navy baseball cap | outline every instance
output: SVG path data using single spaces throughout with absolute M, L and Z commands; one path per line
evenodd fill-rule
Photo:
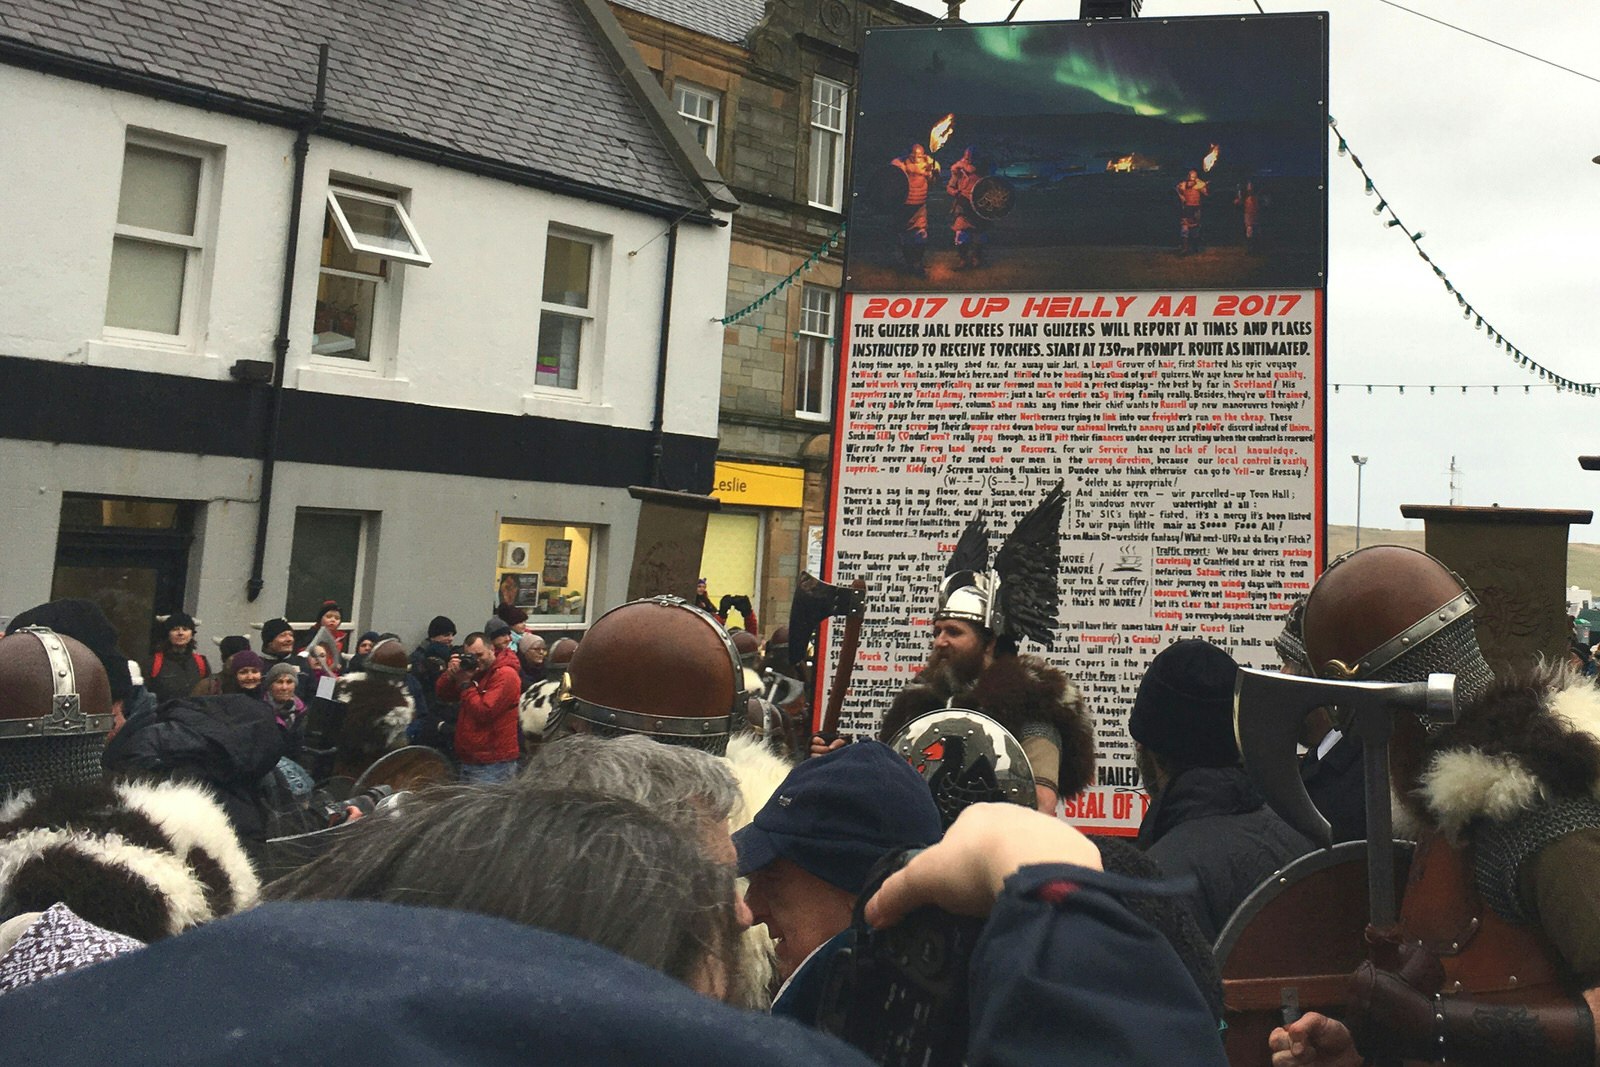
M 942 821 L 927 784 L 907 761 L 881 742 L 863 741 L 805 761 L 791 771 L 750 824 L 733 834 L 740 876 L 759 870 L 782 857 L 815 876 L 850 893 L 861 893 L 872 865 L 894 848 L 934 845 L 942 835 Z

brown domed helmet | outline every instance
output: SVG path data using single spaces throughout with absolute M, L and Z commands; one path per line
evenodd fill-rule
M 714 616 L 677 597 L 663 596 L 627 603 L 606 613 L 589 629 L 568 667 L 570 689 L 568 713 L 598 733 L 641 733 L 664 742 L 684 744 L 722 754 L 735 723 L 744 718 L 748 697 L 738 653 L 728 634 Z
M 556 668 L 564 670 L 573 662 L 573 655 L 578 649 L 578 642 L 569 637 L 565 637 L 557 639 L 544 656 L 544 669 L 550 673 L 550 677 L 555 677 L 554 673 Z
M 1456 674 L 1458 703 L 1463 709 L 1477 700 L 1493 681 L 1493 673 L 1479 650 L 1472 615 L 1478 601 L 1459 576 L 1434 557 L 1416 549 L 1385 545 L 1356 550 L 1333 561 L 1308 594 L 1300 621 L 1306 660 L 1317 677 L 1396 682 L 1426 681 L 1430 673 Z
M 760 655 L 760 640 L 756 635 L 745 630 L 737 630 L 730 635 L 740 661 L 743 666 L 750 668 L 757 668 Z
M 100 755 L 114 722 L 110 688 L 104 668 L 95 654 L 77 640 L 41 627 L 24 627 L 0 639 L 0 797 L 19 790 L 95 781 L 101 776 Z
M 385 638 L 373 647 L 366 660 L 366 670 L 370 673 L 392 680 L 402 680 L 409 671 L 409 657 L 403 644 L 397 638 Z

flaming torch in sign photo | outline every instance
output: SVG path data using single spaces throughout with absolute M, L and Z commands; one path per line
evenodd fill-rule
M 948 143 L 954 132 L 954 116 L 951 112 L 934 124 L 930 131 L 928 142 L 929 153 L 936 155 L 944 145 Z
M 1214 143 L 1211 143 L 1207 154 L 1202 158 L 1202 173 L 1209 173 L 1218 161 L 1220 154 L 1220 146 Z

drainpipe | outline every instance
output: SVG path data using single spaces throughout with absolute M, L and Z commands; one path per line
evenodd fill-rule
M 664 451 L 664 412 L 666 392 L 672 296 L 673 296 L 676 247 L 678 235 L 678 222 L 673 222 L 669 228 L 664 278 L 658 354 L 655 406 L 652 427 L 653 434 L 651 468 L 649 486 L 653 488 L 663 488 L 661 471 Z
M 299 130 L 294 145 L 294 168 L 281 289 L 278 331 L 273 343 L 274 369 L 261 477 L 257 522 L 251 574 L 247 582 L 247 599 L 253 603 L 264 589 L 263 570 L 283 402 L 283 395 L 287 356 L 290 344 L 289 329 L 305 173 L 310 137 L 323 119 L 326 100 L 325 94 L 330 46 L 324 42 L 319 47 L 316 89 L 312 108 Z

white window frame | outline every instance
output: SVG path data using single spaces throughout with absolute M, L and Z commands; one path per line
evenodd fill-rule
M 587 529 L 589 533 L 589 543 L 582 596 L 584 610 L 576 617 L 529 612 L 528 626 L 529 632 L 578 631 L 587 629 L 599 616 L 592 611 L 592 606 L 597 602 L 596 583 L 600 565 L 603 541 L 610 531 L 607 525 L 590 521 L 551 519 L 502 517 L 500 522 L 505 525 L 560 528 L 567 527 Z M 496 572 L 506 569 L 497 567 Z
M 831 408 L 834 366 L 836 355 L 837 332 L 836 328 L 839 303 L 837 291 L 829 287 L 804 283 L 802 287 L 799 333 L 800 342 L 797 346 L 794 414 L 800 418 L 821 421 L 831 421 Z M 820 389 L 821 411 L 807 411 L 800 407 L 810 363 L 805 357 L 808 342 L 822 345 L 823 353 L 823 378 Z M 807 306 L 807 299 L 817 294 L 827 299 L 826 332 L 808 328 L 808 313 L 817 314 Z
M 610 245 L 609 238 L 603 235 L 552 225 L 546 233 L 546 256 L 542 257 L 540 275 L 537 281 L 540 314 L 535 326 L 533 351 L 534 363 L 530 394 L 565 399 L 589 400 L 595 383 L 599 380 L 602 342 L 601 309 L 605 303 L 605 264 Z M 583 320 L 580 331 L 577 380 L 573 388 L 543 384 L 537 380 L 538 337 L 546 312 Z M 551 237 L 588 245 L 591 251 L 589 263 L 589 306 L 582 307 L 543 300 L 549 241 Z
M 841 213 L 844 205 L 844 174 L 849 112 L 849 88 L 845 84 L 820 76 L 814 76 L 810 104 L 810 140 L 807 172 L 808 202 L 811 206 Z M 832 143 L 834 148 L 833 163 L 829 190 L 818 190 L 813 179 L 819 145 L 825 141 Z M 836 113 L 836 123 L 829 120 Z M 826 199 L 817 198 L 820 191 Z
M 405 193 L 357 186 L 334 173 L 330 178 L 325 200 L 325 214 L 332 222 L 337 236 L 353 254 L 369 255 L 389 261 L 387 276 L 324 266 L 318 241 L 317 269 L 318 291 L 324 275 L 376 282 L 368 344 L 368 358 L 364 360 L 314 351 L 315 328 L 310 333 L 312 340 L 307 346 L 310 363 L 316 370 L 387 379 L 393 374 L 405 271 L 401 265 L 430 266 L 432 261 L 404 204 Z M 339 198 L 367 201 L 393 207 L 409 240 L 420 254 L 416 256 L 368 244 L 356 236 L 340 203 Z
M 674 81 L 673 92 L 674 106 L 678 114 L 689 126 L 698 141 L 698 131 L 705 130 L 706 140 L 702 147 L 711 161 L 716 162 L 722 94 L 708 87 L 682 79 Z M 685 110 L 685 98 L 706 102 L 709 106 L 709 118 Z
M 327 193 L 328 205 L 337 228 L 347 247 L 353 252 L 425 267 L 433 264 L 421 239 L 401 200 L 396 197 L 331 184 Z M 415 255 L 384 247 L 369 244 L 361 240 L 351 226 L 340 201 L 342 197 L 386 206 L 394 211 L 410 242 L 417 251 Z
M 126 167 L 126 147 L 132 145 L 197 159 L 201 166 L 196 191 L 194 235 L 182 235 L 115 222 L 113 244 L 118 237 L 185 249 L 186 257 L 180 303 L 178 333 L 172 334 L 102 324 L 102 337 L 109 341 L 130 342 L 143 346 L 185 352 L 199 352 L 206 332 L 206 307 L 209 301 L 211 267 L 217 212 L 217 193 L 220 182 L 222 147 L 129 127 L 125 135 L 123 168 Z M 120 211 L 120 188 L 123 169 L 118 170 L 118 215 Z M 109 260 L 106 299 L 110 302 Z

